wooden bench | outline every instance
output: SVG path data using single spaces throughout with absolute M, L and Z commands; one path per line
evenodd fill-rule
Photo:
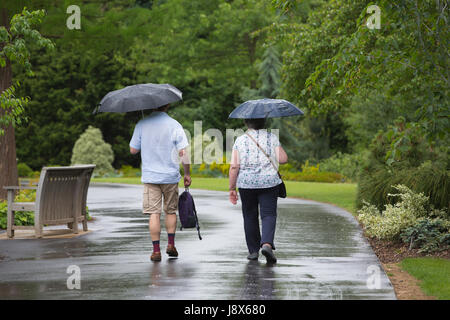
M 7 221 L 7 235 L 10 239 L 14 236 L 14 230 L 23 229 L 34 229 L 36 238 L 42 238 L 44 225 L 56 225 L 67 224 L 68 228 L 72 229 L 73 233 L 78 233 L 78 223 L 82 222 L 84 231 L 87 231 L 86 205 L 87 193 L 90 181 L 95 165 L 76 165 L 78 166 L 58 167 L 44 167 L 41 172 L 39 182 L 37 187 L 16 186 L 7 186 L 3 188 L 8 190 L 7 197 L 8 202 Z M 16 226 L 14 223 L 14 211 L 34 211 L 35 215 L 34 220 L 34 226 Z M 36 198 L 35 202 L 14 202 L 15 192 L 20 189 L 36 189 Z

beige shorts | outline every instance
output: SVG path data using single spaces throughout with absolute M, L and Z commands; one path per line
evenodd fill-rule
M 155 214 L 161 214 L 162 210 L 162 201 L 165 214 L 176 214 L 178 207 L 178 184 L 151 184 L 147 183 L 144 184 L 143 203 L 143 213 L 148 215 Z

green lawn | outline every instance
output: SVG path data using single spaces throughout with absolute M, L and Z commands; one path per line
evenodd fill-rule
M 450 300 L 450 260 L 438 258 L 407 258 L 400 263 L 401 267 L 413 276 L 421 281 L 420 287 L 427 295 L 434 296 L 441 300 Z
M 355 214 L 356 184 L 346 183 L 326 183 L 308 182 L 286 181 L 286 185 L 288 197 L 293 197 L 314 200 L 334 204 L 347 210 Z M 228 191 L 228 178 L 205 178 L 193 177 L 191 188 L 196 189 L 202 189 L 222 191 Z M 136 184 L 140 184 L 140 177 L 134 178 L 96 178 L 91 180 L 94 182 L 106 182 L 115 183 Z M 183 186 L 181 180 L 180 187 Z

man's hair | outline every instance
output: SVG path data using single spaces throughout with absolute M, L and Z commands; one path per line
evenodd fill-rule
M 249 129 L 256 129 L 254 130 L 264 129 L 266 125 L 266 119 L 264 118 L 260 118 L 256 119 L 245 119 L 244 122 Z
M 153 110 L 156 111 L 167 111 L 168 107 L 169 109 L 170 104 L 166 104 L 166 105 L 161 106 Z

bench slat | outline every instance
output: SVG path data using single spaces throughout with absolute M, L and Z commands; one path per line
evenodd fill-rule
M 31 186 L 4 186 L 3 189 L 10 190 L 19 190 L 26 189 L 37 190 L 37 187 Z
M 65 219 L 49 220 L 44 220 L 42 223 L 45 225 L 57 225 L 61 224 L 70 223 L 74 222 L 74 218 L 69 218 Z M 82 222 L 85 219 L 84 216 L 81 216 L 77 217 L 78 222 Z
M 35 211 L 35 202 L 13 202 L 11 206 L 11 209 L 14 211 Z
M 34 230 L 34 226 L 21 226 L 15 225 L 11 227 L 13 228 L 11 229 L 16 230 Z

